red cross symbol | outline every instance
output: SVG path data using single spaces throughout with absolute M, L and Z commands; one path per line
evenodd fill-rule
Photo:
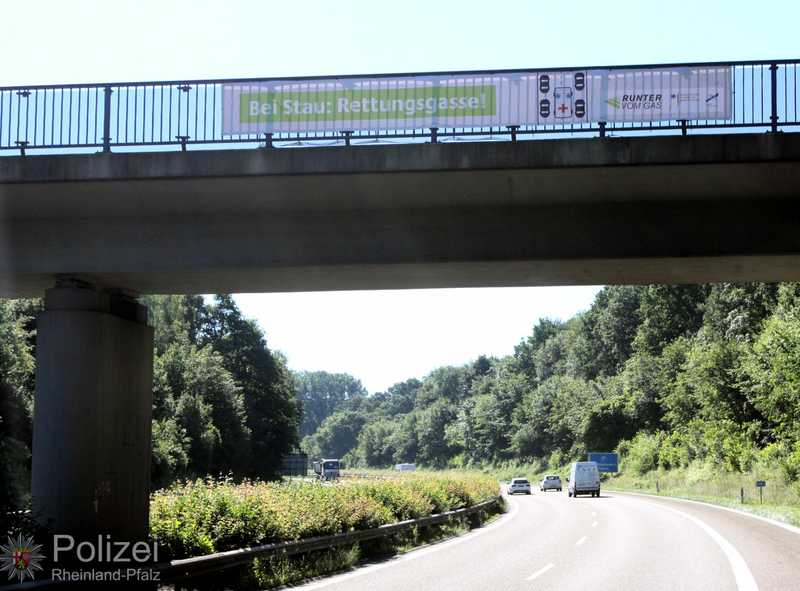
M 568 111 L 568 107 L 564 104 L 563 103 L 558 107 L 558 111 L 563 114 L 564 113 L 567 111 Z

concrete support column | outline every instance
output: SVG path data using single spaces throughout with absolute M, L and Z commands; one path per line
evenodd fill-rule
M 71 284 L 58 286 L 46 292 L 45 309 L 38 319 L 36 386 L 33 443 L 32 489 L 33 507 L 41 523 L 56 533 L 72 534 L 77 538 L 89 539 L 101 534 L 110 534 L 114 540 L 145 540 L 147 535 L 150 471 L 152 395 L 153 329 L 147 325 L 147 308 L 124 296 Z

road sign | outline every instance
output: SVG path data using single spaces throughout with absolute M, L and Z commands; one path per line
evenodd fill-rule
M 588 461 L 592 461 L 597 463 L 600 472 L 618 472 L 618 454 L 613 452 L 588 452 L 587 457 Z
M 763 504 L 763 488 L 766 487 L 766 481 L 761 480 L 757 480 L 759 481 L 756 481 L 756 487 L 757 487 L 759 491 L 760 503 Z

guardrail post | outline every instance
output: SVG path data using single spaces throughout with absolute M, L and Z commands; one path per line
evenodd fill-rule
M 108 153 L 111 151 L 110 146 L 111 139 L 110 134 L 111 104 L 112 89 L 108 86 L 104 88 L 104 101 L 103 124 L 103 152 Z
M 743 485 L 740 489 L 740 503 L 743 504 L 744 504 L 744 490 Z
M 601 138 L 605 138 L 606 136 L 606 121 L 602 121 L 598 123 L 599 129 L 599 137 Z
M 179 135 L 175 137 L 180 141 L 181 145 L 181 151 L 185 152 L 187 148 L 187 142 L 189 138 L 189 136 L 185 135 Z
M 432 127 L 430 128 L 431 136 L 431 143 L 434 144 L 438 143 L 438 127 Z
M 14 143 L 19 147 L 21 154 L 19 155 L 23 156 L 27 156 L 26 155 L 25 149 L 29 142 L 25 140 L 25 141 L 18 140 Z
M 687 120 L 683 119 L 685 120 L 679 120 L 681 127 L 681 132 L 682 136 L 686 136 L 688 131 L 687 126 Z
M 352 131 L 343 131 L 341 132 L 344 137 L 345 141 L 345 146 L 350 146 L 351 144 L 351 137 L 353 133 Z
M 778 133 L 777 85 L 777 73 L 778 65 L 774 63 L 770 65 L 770 70 L 771 106 L 771 114 L 770 118 L 771 124 L 771 133 Z
M 517 130 L 518 130 L 520 126 L 516 125 L 506 126 L 510 130 L 511 138 L 512 143 L 517 141 Z

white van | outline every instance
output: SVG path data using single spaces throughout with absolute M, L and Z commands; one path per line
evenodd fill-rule
M 600 477 L 597 462 L 576 462 L 571 465 L 571 469 L 568 487 L 568 496 L 575 498 L 580 494 L 589 494 L 593 497 L 600 495 Z

